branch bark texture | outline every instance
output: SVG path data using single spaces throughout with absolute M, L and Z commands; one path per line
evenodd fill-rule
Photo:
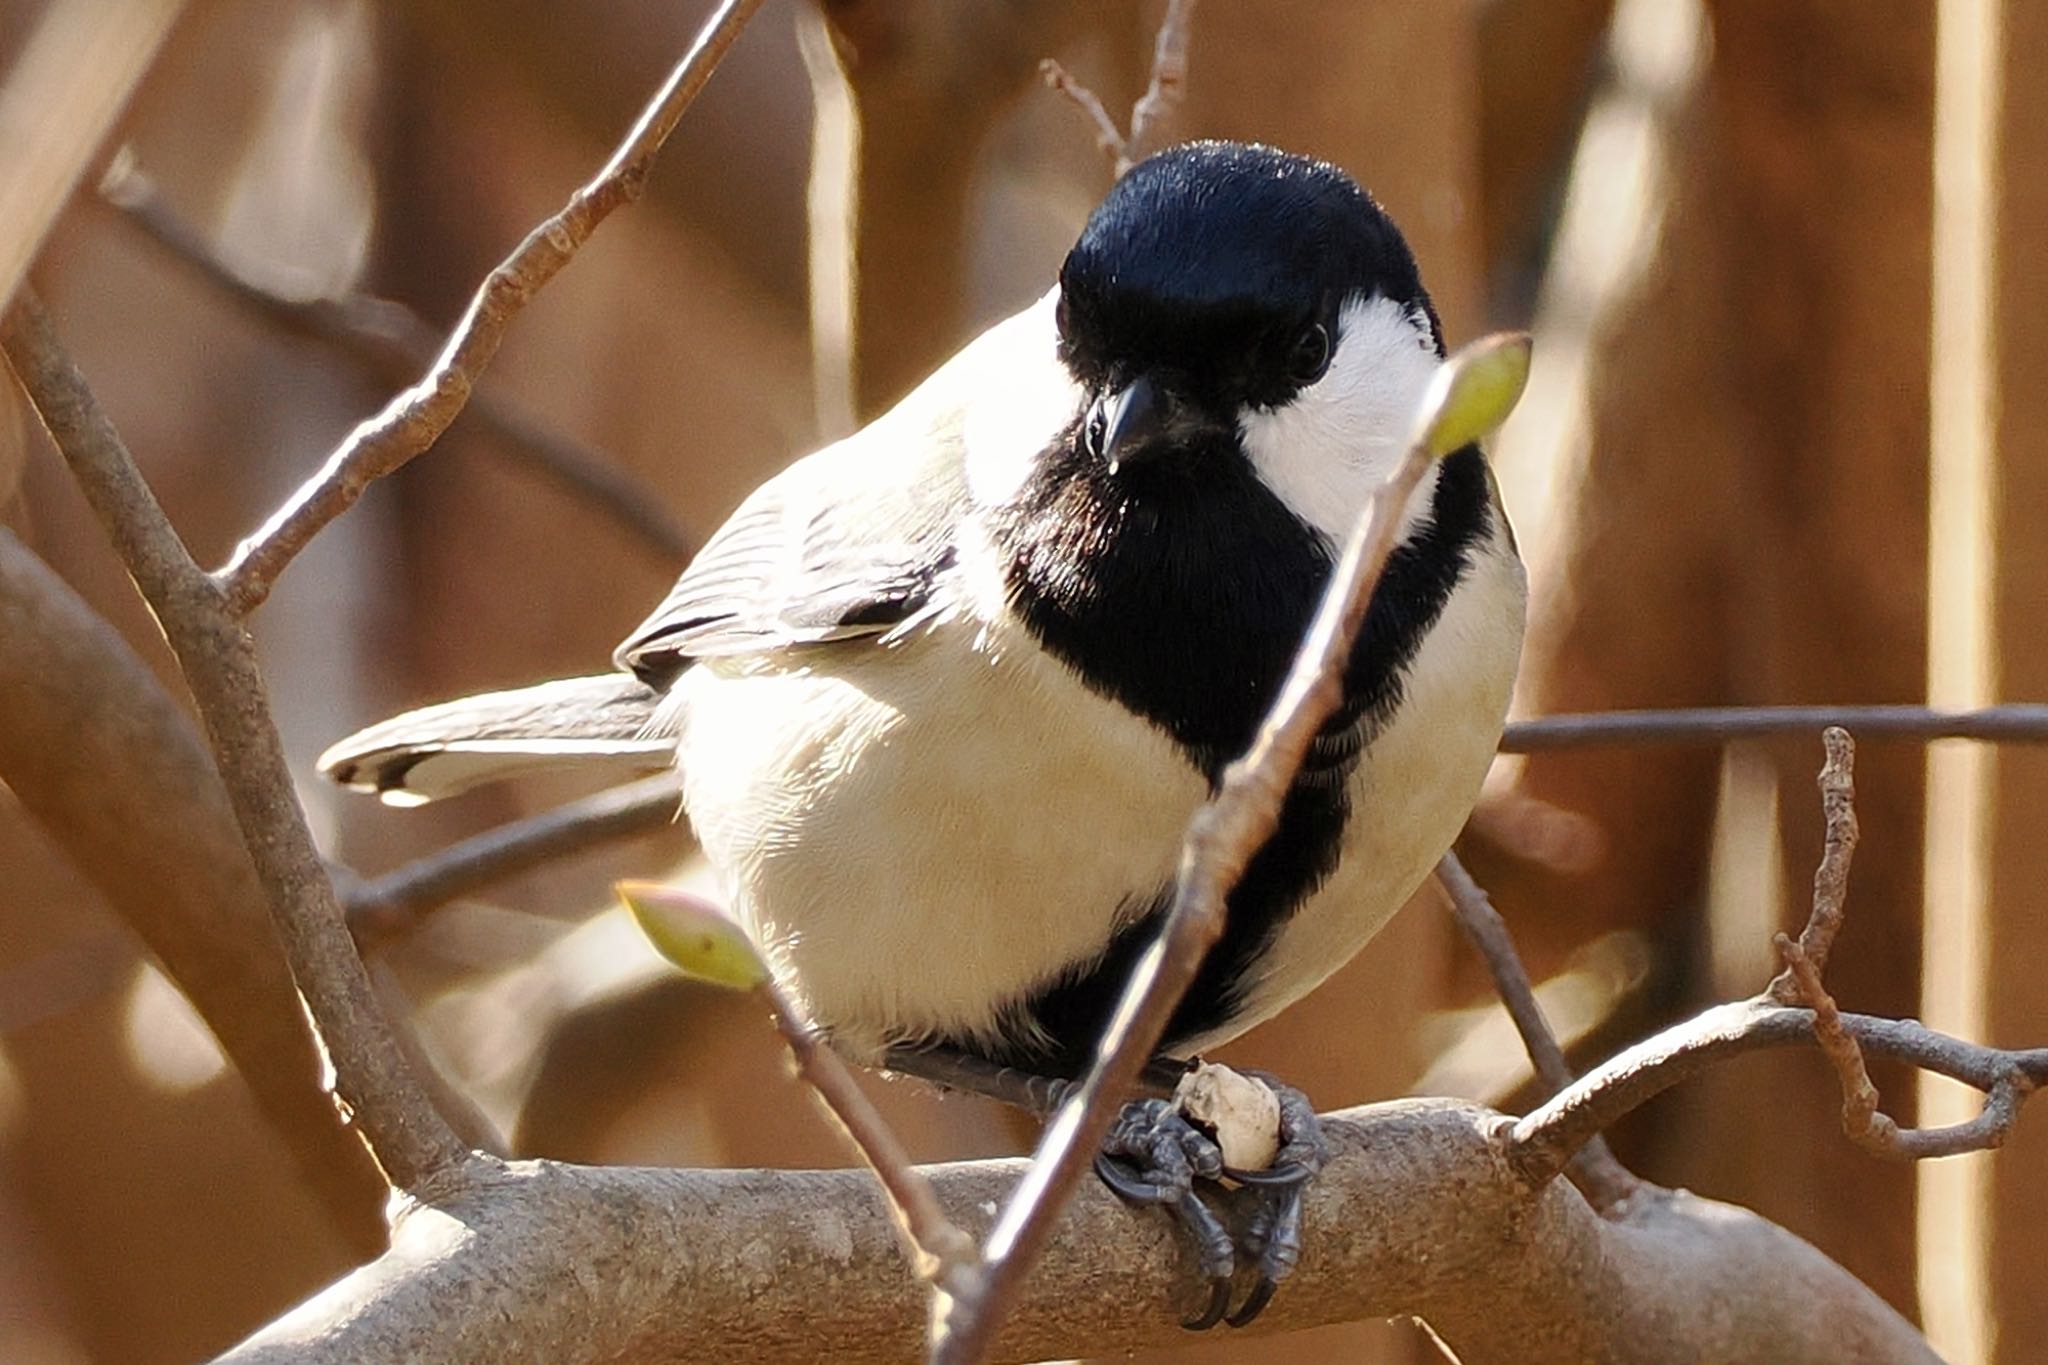
M 541 1361 L 569 1359 L 896 1362 L 917 1357 L 925 1335 L 924 1295 L 896 1242 L 882 1198 L 866 1172 L 673 1171 L 513 1163 L 439 1208 L 414 1209 L 399 1219 L 393 1251 L 227 1354 L 234 1365 L 310 1365 L 367 1359 Z M 1656 1190 L 1603 1219 L 1565 1182 L 1527 1185 L 1509 1160 L 1501 1115 L 1454 1101 L 1399 1101 L 1326 1117 L 1335 1157 L 1308 1195 L 1304 1261 L 1251 1333 L 1419 1312 L 1469 1365 L 1578 1365 L 1588 1359 L 1635 1365 L 1751 1359 L 1785 1362 L 1931 1362 L 1936 1359 L 1907 1322 L 1809 1245 L 1744 1210 Z M 1092 1182 L 1072 1201 L 995 1347 L 997 1359 L 1030 1360 L 1186 1344 L 1173 1304 L 1191 1291 L 1179 1242 L 1166 1219 L 1135 1214 Z M 1020 1160 L 938 1166 L 928 1170 L 949 1217 L 977 1235 L 1025 1169 Z

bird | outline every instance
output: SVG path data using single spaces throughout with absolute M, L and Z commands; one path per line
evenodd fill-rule
M 1446 357 L 1439 318 L 1404 235 L 1371 195 L 1338 166 L 1262 145 L 1201 140 L 1167 148 L 1127 170 L 1092 212 L 1045 295 L 971 341 L 882 417 L 770 477 L 724 522 L 603 673 L 447 702 L 394 718 L 337 743 L 318 762 L 334 780 L 407 804 L 536 767 L 680 772 L 682 807 L 737 916 L 806 1016 L 850 1057 L 914 1072 L 921 1057 L 1058 1079 L 1080 1074 L 1169 903 L 1184 829 L 1273 704 L 1350 529 L 1405 450 L 1416 404 Z M 1181 1065 L 1282 1011 L 1350 959 L 1418 888 L 1465 823 L 1501 735 L 1522 641 L 1526 580 L 1495 481 L 1476 443 L 1437 461 L 1413 499 L 1342 675 L 1342 702 L 1317 735 L 1271 835 L 1226 900 L 1225 928 L 1167 1027 L 1160 1061 Z M 1196 1237 L 1212 1296 L 1191 1327 L 1224 1318 L 1238 1250 L 1192 1189 L 1221 1166 L 1207 1138 L 1157 1099 L 1132 1101 L 1097 1166 L 1120 1194 L 1168 1207 Z M 1260 1277 L 1232 1323 L 1255 1317 L 1299 1251 L 1299 1184 L 1322 1160 L 1312 1106 L 1276 1081 L 1291 1172 L 1248 1237 Z

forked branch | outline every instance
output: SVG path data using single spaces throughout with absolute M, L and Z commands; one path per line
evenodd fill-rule
M 1843 919 L 1848 875 L 1857 835 L 1853 798 L 1854 744 L 1846 731 L 1832 727 L 1823 736 L 1827 756 L 1819 778 L 1827 831 L 1809 918 L 1797 940 L 1780 933 L 1776 941 L 1787 968 L 1759 996 L 1706 1011 L 1616 1056 L 1515 1124 L 1510 1139 L 1514 1160 L 1532 1181 L 1548 1180 L 1596 1134 L 1654 1096 L 1718 1061 L 1750 1050 L 1816 1041 L 1835 1066 L 1843 1084 L 1845 1129 L 1857 1144 L 1877 1154 L 1910 1160 L 1988 1148 L 2005 1140 L 2022 1101 L 2048 1078 L 2048 1048 L 2017 1051 L 1986 1047 L 1933 1032 L 1917 1022 L 1841 1013 L 1821 983 L 1820 968 Z M 1903 1130 L 1878 1110 L 1878 1097 L 1862 1061 L 1869 1050 L 1938 1073 L 1986 1092 L 1986 1106 L 1977 1118 L 1942 1130 Z
M 211 577 L 231 611 L 239 617 L 261 604 L 286 565 L 328 524 L 355 503 L 372 482 L 398 469 L 431 446 L 460 413 L 518 313 L 560 271 L 614 210 L 639 198 L 660 149 L 763 0 L 724 0 L 604 168 L 549 219 L 540 224 L 486 277 L 430 370 L 373 418 L 356 428 L 301 487 Z
M 1111 160 L 1115 177 L 1121 178 L 1133 165 L 1163 145 L 1165 131 L 1185 97 L 1189 46 L 1194 0 L 1171 0 L 1157 34 L 1153 61 L 1146 91 L 1133 106 L 1128 135 L 1120 130 L 1099 97 L 1070 74 L 1056 59 L 1046 58 L 1040 64 L 1040 73 L 1047 85 L 1070 100 L 1090 123 L 1102 152 Z

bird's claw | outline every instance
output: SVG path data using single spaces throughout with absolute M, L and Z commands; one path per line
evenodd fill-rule
M 1254 1172 L 1225 1167 L 1218 1143 L 1167 1100 L 1145 1099 L 1127 1105 L 1113 1125 L 1095 1164 L 1099 1175 L 1114 1192 L 1131 1203 L 1165 1206 L 1195 1241 L 1200 1273 L 1210 1289 L 1205 1309 L 1182 1322 L 1189 1330 L 1206 1330 L 1223 1321 L 1234 1327 L 1247 1325 L 1260 1314 L 1299 1261 L 1303 1192 L 1328 1159 L 1328 1149 L 1312 1105 L 1303 1094 L 1264 1073 L 1251 1073 L 1273 1091 L 1280 1104 L 1279 1149 L 1271 1166 Z M 1213 1182 L 1226 1178 L 1245 1187 L 1253 1203 L 1238 1239 L 1195 1190 L 1196 1179 Z M 1234 1313 L 1228 1307 L 1241 1252 L 1255 1264 L 1257 1279 Z

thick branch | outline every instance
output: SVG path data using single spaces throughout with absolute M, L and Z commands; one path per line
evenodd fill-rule
M 434 1108 L 411 1071 L 355 950 L 297 798 L 265 693 L 253 642 L 229 612 L 221 593 L 187 553 L 112 425 L 58 341 L 35 294 L 24 289 L 0 323 L 0 345 L 164 631 L 190 688 L 297 987 L 333 1066 L 335 1095 L 395 1185 L 413 1191 L 461 1163 L 467 1151 Z
M 1863 738 L 1894 738 L 1921 741 L 1955 738 L 2014 743 L 2048 742 L 2048 703 L 2016 703 L 1950 712 L 1909 705 L 1771 706 L 1619 711 L 1552 715 L 1513 722 L 1507 728 L 1500 749 L 1506 753 L 1530 753 L 1561 749 L 1677 744 L 1712 744 L 1790 734 L 1807 735 L 1831 726 L 1847 727 Z
M 124 153 L 101 180 L 100 197 L 165 253 L 251 315 L 288 334 L 313 340 L 342 354 L 374 380 L 400 386 L 433 364 L 443 340 L 422 318 L 398 302 L 356 294 L 338 298 L 288 299 L 245 278 L 215 252 L 196 227 L 176 215 L 163 201 L 152 181 Z M 554 432 L 512 403 L 478 392 L 463 412 L 499 439 L 492 445 L 611 517 L 666 561 L 680 563 L 691 554 L 691 539 L 663 509 L 660 500 L 623 466 Z
M 13 535 L 0 532 L 0 779 L 148 948 L 199 1013 L 354 1251 L 371 1256 L 384 1245 L 382 1180 L 321 1089 L 321 1061 L 263 906 L 263 895 L 212 761 L 189 721 L 119 635 Z
M 226 1358 L 240 1365 L 310 1365 L 359 1360 L 550 1362 L 566 1359 L 894 1362 L 915 1358 L 924 1334 L 924 1292 L 909 1273 L 878 1194 L 866 1172 L 665 1171 L 517 1163 L 442 1208 L 417 1210 L 400 1219 L 393 1251 L 263 1331 Z M 1499 1114 L 1451 1101 L 1404 1101 L 1327 1117 L 1334 1158 L 1307 1195 L 1305 1259 L 1251 1333 L 1266 1333 L 1392 1314 L 1422 1314 L 1468 1365 L 1763 1359 L 1794 1365 L 1852 1359 L 1879 1365 L 1935 1359 L 1908 1323 L 1811 1247 L 1749 1212 L 1676 1193 L 1637 1201 L 1610 1221 L 1597 1216 L 1567 1184 L 1525 1185 L 1506 1157 Z M 1169 1220 L 1135 1214 L 1091 1182 L 1063 1217 L 995 1351 L 1003 1360 L 1090 1357 L 1186 1343 L 1172 1305 L 1190 1289 L 1180 1243 Z M 1024 1171 L 1020 1161 L 935 1166 L 928 1171 L 950 1218 L 977 1234 Z
M 223 597 L 238 616 L 263 602 L 282 570 L 323 528 L 353 504 L 370 484 L 429 448 L 462 410 L 478 377 L 491 361 L 517 313 L 568 262 L 612 211 L 639 197 L 661 147 L 763 0 L 725 0 L 602 170 L 557 213 L 531 231 L 521 244 L 486 277 L 432 368 L 374 418 L 358 427 L 213 577 Z

